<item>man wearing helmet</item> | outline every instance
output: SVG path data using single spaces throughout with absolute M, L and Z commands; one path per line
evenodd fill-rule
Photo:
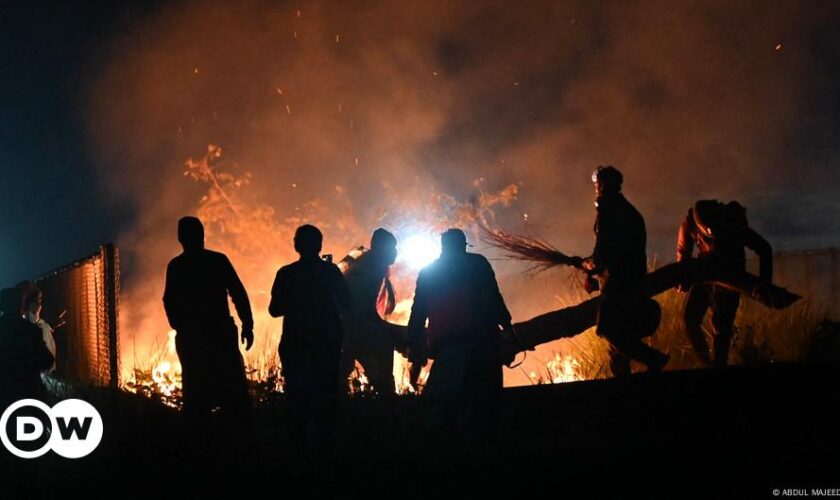
M 677 262 L 691 258 L 696 245 L 699 259 L 704 259 L 718 272 L 743 272 L 745 268 L 745 247 L 754 251 L 760 258 L 759 278 L 768 285 L 772 280 L 773 255 L 771 245 L 748 225 L 745 208 L 735 201 L 725 204 L 715 200 L 700 200 L 689 210 L 680 227 L 677 245 Z M 727 364 L 728 354 L 734 331 L 734 321 L 740 301 L 740 294 L 710 284 L 697 284 L 692 286 L 684 285 L 679 287 L 680 291 L 689 291 L 684 316 L 688 337 L 699 359 L 707 365 L 723 366 Z M 711 357 L 708 344 L 701 326 L 704 317 L 708 308 L 712 308 L 712 323 L 714 331 L 714 362 Z
M 651 334 L 658 327 L 659 311 L 658 305 L 645 296 L 643 282 L 647 269 L 646 246 L 646 230 L 643 217 L 621 192 L 623 176 L 614 166 L 599 166 L 592 176 L 595 189 L 597 215 L 594 228 L 596 243 L 591 257 L 580 260 L 579 265 L 589 273 L 588 291 L 600 287 L 601 297 L 597 320 L 597 334 L 610 342 L 610 366 L 614 376 L 630 375 L 630 359 L 634 359 L 646 365 L 649 370 L 661 370 L 670 357 L 646 344 L 640 339 Z M 594 276 L 600 278 L 600 284 L 595 285 Z

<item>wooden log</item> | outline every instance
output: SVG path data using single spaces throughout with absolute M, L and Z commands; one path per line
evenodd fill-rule
M 730 273 L 717 269 L 713 261 L 698 259 L 690 259 L 664 266 L 648 274 L 645 279 L 645 287 L 648 295 L 652 297 L 684 283 L 705 283 L 714 284 L 742 294 L 770 308 L 781 309 L 788 307 L 802 297 L 775 285 L 763 284 L 758 277 L 746 272 Z M 595 325 L 600 297 L 595 297 L 579 304 L 543 314 L 526 321 L 514 324 L 516 335 L 516 346 L 505 346 L 507 351 L 513 349 L 517 352 L 532 349 L 538 345 L 559 339 L 572 337 L 581 333 Z

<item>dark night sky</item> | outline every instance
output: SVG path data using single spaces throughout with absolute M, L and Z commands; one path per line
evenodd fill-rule
M 96 250 L 98 244 L 113 240 L 131 217 L 130 209 L 104 197 L 92 158 L 86 150 L 83 124 L 86 77 L 96 68 L 99 49 L 122 23 L 141 11 L 131 6 L 114 7 L 112 2 L 18 2 L 12 8 L 5 2 L 0 19 L 0 66 L 3 75 L 0 81 L 0 109 L 0 165 L 2 193 L 0 200 L 0 283 L 7 284 L 45 272 Z
M 116 240 L 137 219 L 131 204 L 103 187 L 102 168 L 85 135 L 91 79 L 107 64 L 106 58 L 115 39 L 145 16 L 153 16 L 162 6 L 152 2 L 20 2 L 14 7 L 4 3 L 0 17 L 0 101 L 0 169 L 2 173 L 0 207 L 0 281 L 3 285 L 42 273 L 95 250 L 99 243 Z M 771 236 L 796 235 L 797 241 L 836 244 L 833 216 L 834 190 L 825 187 L 837 186 L 838 128 L 840 113 L 840 32 L 837 27 L 839 9 L 820 6 L 826 13 L 824 23 L 800 38 L 797 48 L 809 59 L 803 84 L 791 98 L 798 102 L 798 131 L 787 136 L 784 148 L 797 161 L 824 165 L 809 170 L 808 182 L 821 182 L 809 198 L 807 189 L 797 188 L 797 201 L 775 194 L 766 196 L 764 204 L 752 204 L 764 213 L 761 220 Z M 453 42 L 451 51 L 446 42 L 441 42 L 441 66 L 453 74 L 470 61 L 469 43 Z M 503 123 L 492 119 L 504 102 L 488 102 L 476 109 L 470 117 L 480 123 Z M 531 124 L 541 119 L 539 98 L 530 102 L 532 113 L 521 112 L 515 115 Z M 453 120 L 443 141 L 462 141 L 459 120 Z M 511 127 L 489 133 L 506 134 L 526 124 L 505 122 Z M 789 217 L 789 207 L 798 205 L 797 217 Z M 598 36 L 587 49 L 597 50 Z M 808 214 L 813 214 L 817 224 L 810 224 Z M 448 144 L 436 145 L 445 150 Z

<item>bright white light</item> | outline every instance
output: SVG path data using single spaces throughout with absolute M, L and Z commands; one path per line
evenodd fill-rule
M 401 241 L 398 247 L 399 255 L 399 260 L 403 261 L 410 267 L 414 269 L 420 269 L 426 266 L 440 256 L 440 247 L 439 238 L 429 234 L 419 233 L 415 233 Z

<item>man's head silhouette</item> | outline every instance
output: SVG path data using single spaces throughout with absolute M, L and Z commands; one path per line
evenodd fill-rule
M 192 251 L 204 248 L 204 227 L 200 220 L 195 217 L 188 216 L 180 219 L 178 223 L 178 239 L 185 251 Z
M 392 265 L 396 260 L 397 254 L 397 241 L 394 235 L 388 231 L 382 228 L 378 228 L 373 232 L 370 243 L 371 251 L 385 263 L 388 265 Z
M 623 180 L 623 176 L 618 169 L 611 165 L 609 166 L 598 166 L 592 175 L 592 181 L 595 187 L 596 197 L 604 195 L 612 195 L 621 192 Z
M 692 210 L 693 218 L 696 226 L 706 237 L 713 238 L 719 236 L 724 216 L 724 205 L 717 200 L 700 200 L 696 202 Z
M 466 252 L 467 241 L 464 232 L 459 229 L 451 228 L 441 234 L 441 251 L 442 255 L 453 255 L 462 254 Z
M 320 230 L 315 226 L 307 224 L 297 228 L 294 238 L 294 244 L 295 250 L 299 253 L 301 257 L 318 257 L 321 251 L 322 247 L 323 236 Z

